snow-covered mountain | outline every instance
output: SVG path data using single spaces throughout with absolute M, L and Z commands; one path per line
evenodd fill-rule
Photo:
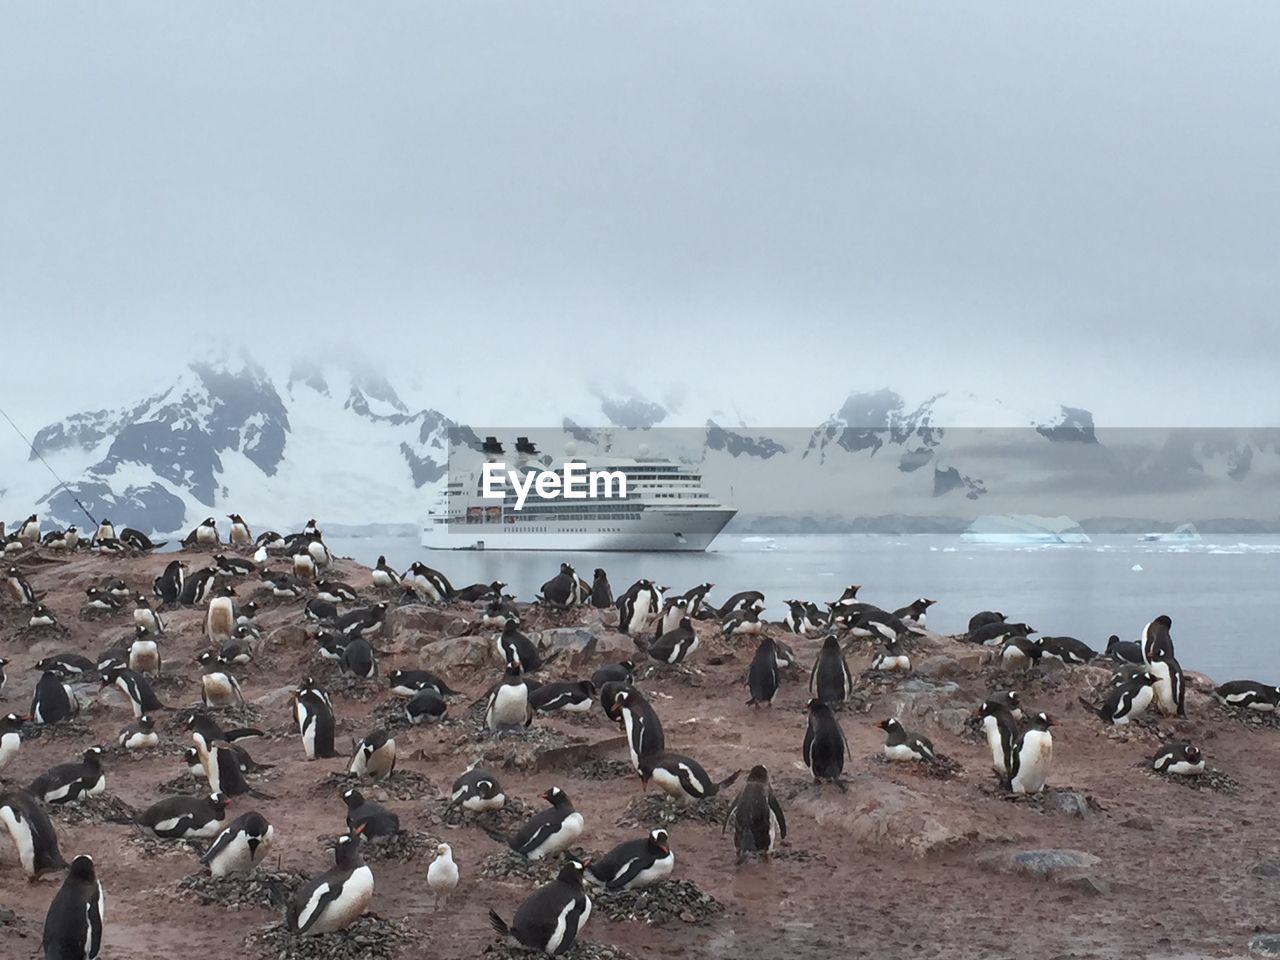
M 699 385 L 649 396 L 584 384 L 548 391 L 542 383 L 515 380 L 468 397 L 444 395 L 439 406 L 413 410 L 387 379 L 364 362 L 303 362 L 273 376 L 252 362 L 194 363 L 167 389 L 121 409 L 78 413 L 38 430 L 33 445 L 69 486 L 58 489 L 34 454 L 0 471 L 0 517 L 14 519 L 36 509 L 54 523 L 85 523 L 77 499 L 95 516 L 162 534 L 185 529 L 207 516 L 238 512 L 261 525 L 292 526 L 314 515 L 331 524 L 417 523 L 435 501 L 448 468 L 450 442 L 477 447 L 478 435 L 527 433 L 549 453 L 660 452 L 700 465 L 709 489 L 747 515 L 850 518 L 901 515 L 967 520 L 980 513 L 1015 512 L 1185 520 L 1213 516 L 1272 516 L 1280 467 L 1280 431 L 1141 431 L 1098 428 L 1090 411 L 1061 404 L 1032 409 L 966 393 L 944 391 L 913 405 L 891 389 L 853 393 L 816 426 L 781 427 L 760 423 Z

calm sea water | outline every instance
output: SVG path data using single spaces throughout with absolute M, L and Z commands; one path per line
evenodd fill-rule
M 1134 640 L 1145 623 L 1163 612 L 1173 617 L 1173 635 L 1183 669 L 1202 671 L 1219 682 L 1246 677 L 1280 684 L 1280 542 L 1276 538 L 1224 537 L 1193 545 L 1149 544 L 1130 538 L 1100 538 L 1089 544 L 1022 547 L 964 544 L 957 536 L 827 536 L 781 536 L 768 540 L 722 536 L 707 554 L 560 554 L 489 551 L 427 551 L 412 538 L 374 539 L 328 538 L 332 549 L 371 565 L 381 553 L 399 570 L 418 559 L 444 572 L 457 585 L 503 579 L 521 600 L 529 600 L 566 559 L 589 581 L 593 568 L 604 567 L 617 594 L 643 575 L 680 592 L 704 580 L 716 583 L 711 600 L 723 600 L 737 590 L 757 589 L 766 593 L 766 619 L 781 619 L 788 597 L 820 602 L 836 598 L 848 582 L 864 585 L 859 597 L 892 610 L 923 594 L 939 601 L 930 611 L 929 626 L 943 632 L 963 632 L 972 612 L 994 608 L 1047 634 L 1073 635 L 1101 649 L 1111 633 Z

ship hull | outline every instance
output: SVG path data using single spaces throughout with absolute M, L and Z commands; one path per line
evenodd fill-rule
M 625 522 L 620 528 L 616 521 L 594 524 L 590 522 L 566 523 L 560 530 L 553 524 L 538 528 L 511 530 L 519 524 L 483 523 L 431 524 L 424 528 L 420 544 L 427 549 L 582 552 L 701 552 L 707 549 L 737 511 L 730 509 L 679 512 L 648 509 L 639 520 Z

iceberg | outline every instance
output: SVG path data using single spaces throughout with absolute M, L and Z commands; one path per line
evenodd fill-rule
M 1048 517 L 1032 515 L 1009 514 L 1005 515 L 988 515 L 977 518 L 960 536 L 963 541 L 969 543 L 1020 545 L 1088 543 L 1090 539 L 1077 522 L 1066 516 Z
M 1178 526 L 1172 531 L 1160 533 L 1149 533 L 1142 536 L 1141 541 L 1146 542 L 1173 543 L 1196 543 L 1201 542 L 1201 537 L 1193 523 L 1188 522 Z

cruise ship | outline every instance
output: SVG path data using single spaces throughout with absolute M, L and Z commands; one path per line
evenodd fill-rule
M 430 549 L 565 551 L 705 551 L 737 511 L 714 500 L 703 488 L 700 473 L 663 457 L 571 457 L 565 461 L 583 465 L 587 471 L 621 472 L 626 478 L 626 497 L 583 499 L 529 497 L 517 511 L 517 495 L 511 483 L 494 484 L 505 491 L 501 500 L 483 497 L 483 464 L 464 475 L 450 474 L 445 490 L 424 526 L 420 544 Z M 507 461 L 501 443 L 489 436 L 482 445 L 486 461 L 502 462 L 518 473 L 531 470 L 555 472 L 562 477 L 565 464 L 550 465 L 524 436 L 517 439 L 514 463 Z

